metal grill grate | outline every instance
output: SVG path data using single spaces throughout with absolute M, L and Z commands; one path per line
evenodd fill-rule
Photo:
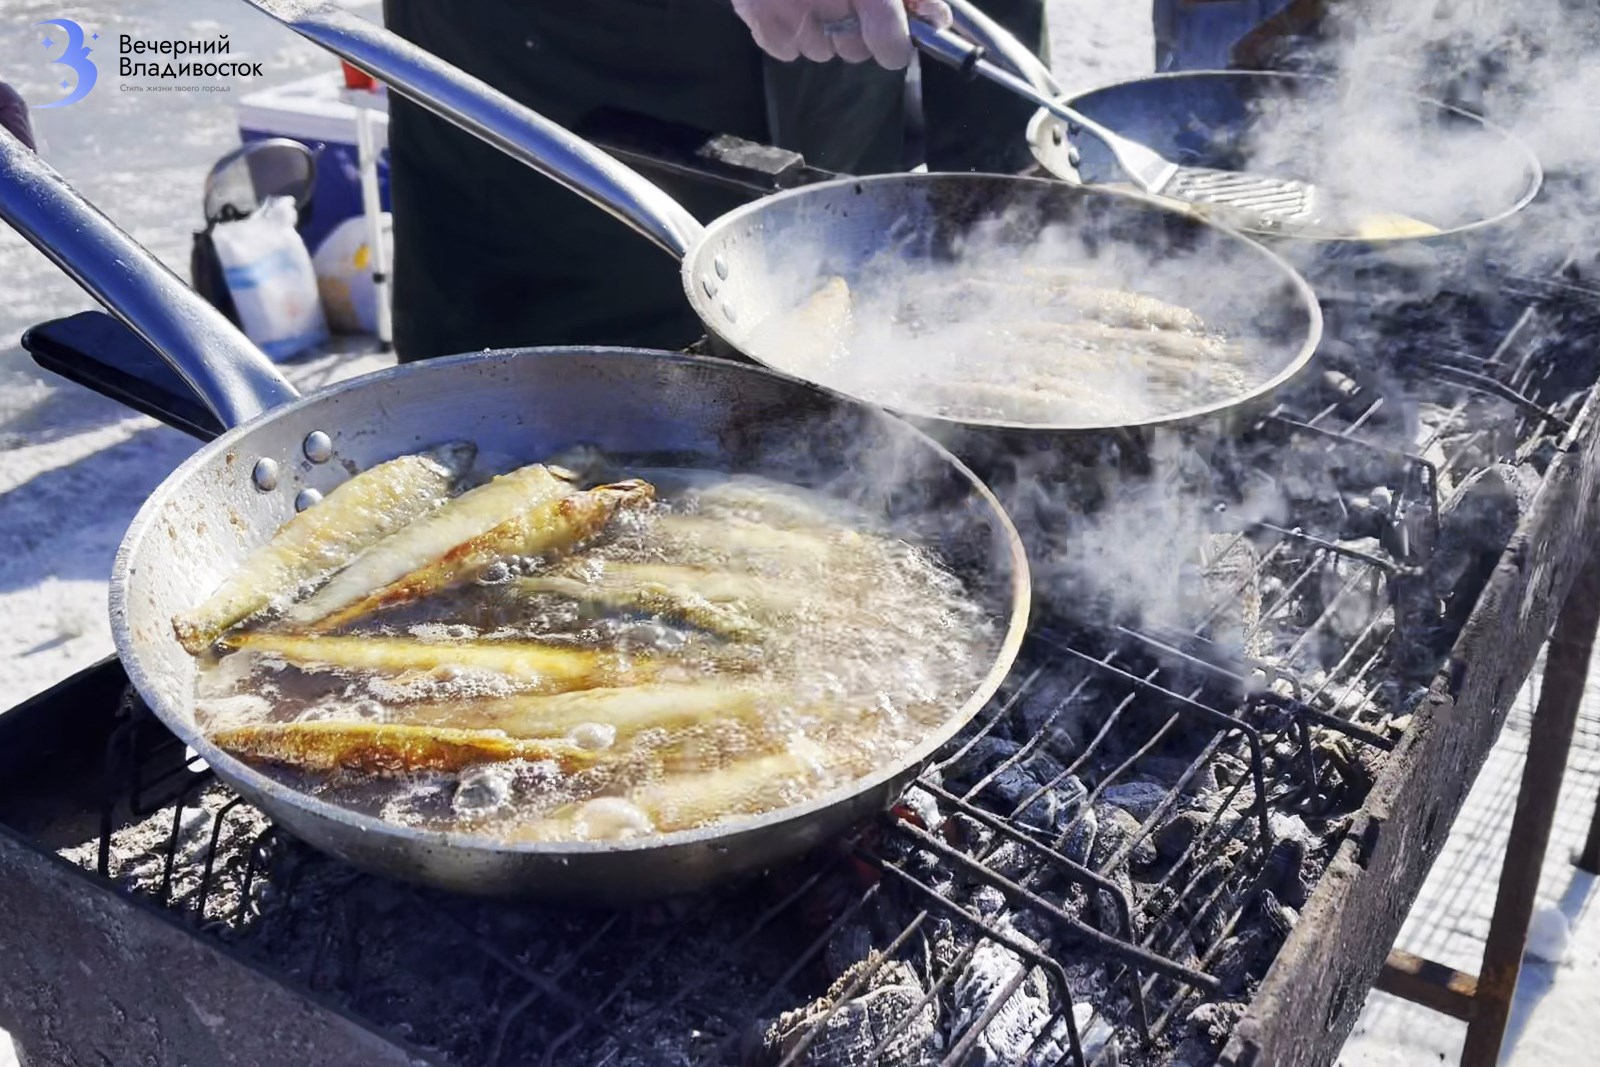
M 1207 1062 L 1238 1016 L 1407 720 L 1407 703 L 1453 637 L 1450 602 L 1466 572 L 1451 544 L 1452 509 L 1491 466 L 1542 462 L 1597 368 L 1574 367 L 1553 341 L 1600 319 L 1580 284 L 1508 278 L 1502 304 L 1462 303 L 1450 294 L 1392 324 L 1395 357 L 1381 373 L 1335 343 L 1318 377 L 1207 460 L 1215 533 L 1181 616 L 1158 624 L 1089 625 L 1058 614 L 1035 631 L 1007 686 L 889 814 L 823 853 L 744 887 L 628 912 L 602 914 L 477 902 L 376 880 L 305 849 L 224 788 L 130 696 L 109 747 L 101 838 L 72 857 L 415 1047 L 457 1064 L 722 1062 L 756 1064 L 970 1062 L 980 1047 L 1006 1063 Z M 1283 520 L 1232 521 L 1227 508 L 1250 478 L 1273 478 L 1295 505 Z

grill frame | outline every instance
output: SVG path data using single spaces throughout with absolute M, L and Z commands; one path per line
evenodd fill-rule
M 1422 371 L 1436 371 L 1510 402 L 1528 419 L 1565 432 L 1536 497 L 1475 605 L 1449 656 L 1345 834 L 1301 916 L 1217 1061 L 1235 1067 L 1332 1063 L 1443 840 L 1583 562 L 1583 545 L 1600 533 L 1600 412 L 1594 388 L 1570 423 L 1533 400 L 1514 343 L 1524 321 L 1486 358 L 1464 348 L 1447 370 L 1425 360 Z M 38 916 L 18 934 L 0 928 L 0 957 L 21 961 L 19 981 L 0 982 L 0 1022 L 45 1055 L 115 1050 L 115 1062 L 141 1059 L 300 1064 L 308 1048 L 329 1062 L 437 1063 L 343 1009 L 332 998 L 212 938 L 198 937 L 178 915 L 123 892 L 0 822 L 0 912 Z M 65 687 L 0 717 L 0 771 L 31 770 L 53 753 L 80 763 L 82 740 L 108 735 L 110 700 L 95 708 Z M 1369 409 L 1326 425 L 1327 411 L 1284 423 L 1287 433 L 1326 436 L 1331 445 L 1365 447 L 1351 436 L 1374 412 Z M 1447 456 L 1441 465 L 1417 459 L 1416 488 L 1430 503 L 1430 526 L 1439 526 L 1438 481 L 1455 461 Z M 1588 302 L 1597 294 L 1560 276 L 1515 281 L 1540 299 L 1559 300 L 1565 288 Z M 145 991 L 136 1011 L 161 1026 L 126 1027 L 118 990 Z M 908 879 L 860 843 L 840 862 L 879 862 L 879 877 L 902 884 Z M 1417 569 L 1406 561 L 1376 561 L 1390 583 L 1404 580 Z M 120 669 L 110 660 L 80 682 L 100 691 Z M 1167 649 L 1203 669 L 1230 670 L 1180 647 Z M 1018 945 L 1019 954 L 1050 972 L 1051 960 Z M 266 856 L 272 843 L 265 835 L 253 841 L 248 854 Z M 162 892 L 172 884 L 173 860 L 168 849 Z M 58 714 L 64 700 L 75 707 L 69 723 Z M 251 1018 L 237 1021 L 240 1004 L 251 1004 Z M 1068 1010 L 1071 1044 L 1080 1044 Z M 1027 887 L 1000 885 L 1009 896 Z M 67 961 L 92 961 L 87 972 Z M 179 793 L 196 783 L 178 780 Z

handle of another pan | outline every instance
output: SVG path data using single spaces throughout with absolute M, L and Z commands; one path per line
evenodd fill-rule
M 1037 56 L 1012 34 L 980 10 L 969 0 L 945 0 L 952 13 L 954 27 L 980 47 L 1003 66 L 1029 83 L 1042 94 L 1052 97 L 1063 96 L 1061 88 L 1051 72 Z
M 83 198 L 52 168 L 8 133 L 0 132 L 0 216 L 158 352 L 201 397 L 224 426 L 236 425 L 298 396 L 295 390 L 272 363 L 242 333 L 152 255 Z
M 686 209 L 641 175 L 580 138 L 476 78 L 462 72 L 389 31 L 324 0 L 244 0 L 252 6 L 354 66 L 386 83 L 391 89 L 508 154 L 597 205 L 681 260 L 703 232 L 703 227 Z

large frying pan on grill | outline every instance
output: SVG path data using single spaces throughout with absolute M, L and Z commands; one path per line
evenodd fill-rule
M 830 840 L 892 803 L 926 760 L 982 707 L 1004 678 L 1019 648 L 1029 609 L 1029 571 L 1016 531 L 989 491 L 951 455 L 911 425 L 877 408 L 744 363 L 623 349 L 583 348 L 487 352 L 397 367 L 302 397 L 231 325 L 14 139 L 0 133 L 0 215 L 162 354 L 229 429 L 174 471 L 141 507 L 118 552 L 110 593 L 113 633 L 127 674 L 154 713 L 236 790 L 309 844 L 375 872 L 465 892 L 603 900 L 671 893 L 765 867 Z M 850 496 L 938 551 L 990 609 L 1002 635 L 990 671 L 943 725 L 897 761 L 816 801 L 730 824 L 621 842 L 507 845 L 491 839 L 406 828 L 313 798 L 251 768 L 210 744 L 194 723 L 195 664 L 173 635 L 172 616 L 199 603 L 285 521 L 358 470 L 450 438 L 474 440 L 482 451 L 531 462 L 575 443 L 592 444 L 619 456 L 671 456 L 670 464 L 760 474 Z M 865 456 L 895 457 L 876 473 L 861 477 Z
M 385 30 L 321 0 L 250 0 L 251 4 L 399 92 L 599 205 L 680 260 L 686 295 L 715 342 L 769 367 L 887 406 L 936 430 L 1095 431 L 1184 421 L 1225 411 L 1272 392 L 1308 363 L 1321 333 L 1320 313 L 1308 285 L 1283 260 L 1254 241 L 1143 197 L 1098 193 L 1052 181 L 979 174 L 901 174 L 839 179 L 780 193 L 732 211 L 705 227 L 648 180 L 570 133 Z M 1195 310 L 1246 350 L 1250 365 L 1237 389 L 1201 400 L 1176 390 L 1133 418 L 1124 410 L 1100 410 L 1074 418 L 946 418 L 938 407 L 906 398 L 896 390 L 895 372 L 882 373 L 882 350 L 850 345 L 842 358 L 825 346 L 797 343 L 811 336 L 813 321 L 793 313 L 832 276 L 859 290 L 864 276 L 890 274 L 899 289 L 912 293 L 948 274 L 953 249 L 982 232 L 1000 254 L 985 259 L 1010 265 L 1026 254 L 1042 267 L 1121 263 L 1147 284 L 1146 293 Z M 1017 305 L 1037 304 L 1025 284 Z M 862 368 L 872 371 L 873 388 L 862 387 Z M 1131 373 L 1106 366 L 1106 378 Z

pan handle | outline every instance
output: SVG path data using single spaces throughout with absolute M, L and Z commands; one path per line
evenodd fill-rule
M 244 0 L 257 9 L 417 103 L 594 203 L 681 260 L 703 232 L 703 227 L 686 209 L 641 175 L 580 138 L 476 78 L 462 72 L 380 26 L 352 14 L 325 0 Z
M 298 396 L 279 370 L 224 317 L 101 212 L 88 203 L 55 170 L 8 133 L 0 132 L 0 216 L 165 358 L 226 426 L 236 425 Z
M 970 0 L 945 0 L 952 12 L 954 27 L 981 47 L 995 60 L 1029 83 L 1042 94 L 1052 97 L 1063 96 L 1060 86 L 1047 66 L 1017 38 L 975 6 Z

